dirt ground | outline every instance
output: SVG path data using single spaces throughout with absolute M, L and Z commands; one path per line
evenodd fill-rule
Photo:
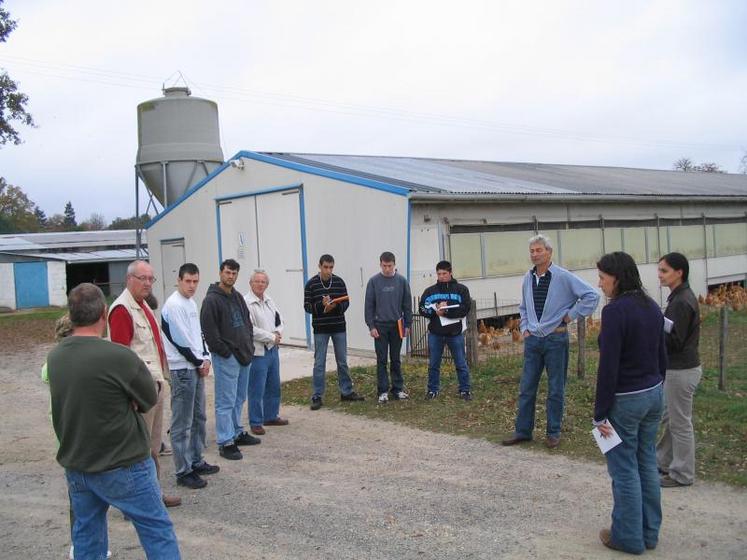
M 602 547 L 597 536 L 599 529 L 608 525 L 611 502 L 610 482 L 603 466 L 493 445 L 484 441 L 429 433 L 348 415 L 290 407 L 282 411 L 292 422 L 288 427 L 270 428 L 261 445 L 246 449 L 244 461 L 230 462 L 217 457 L 210 410 L 208 462 L 220 464 L 222 472 L 209 478 L 209 487 L 194 492 L 175 487 L 171 458 L 163 460 L 165 490 L 181 495 L 185 504 L 170 511 L 184 557 L 207 559 L 240 558 L 254 559 L 379 558 L 383 559 L 510 558 L 597 559 L 622 557 Z M 6 349 L 0 366 L 0 558 L 64 558 L 70 545 L 65 485 L 62 470 L 54 460 L 55 444 L 47 416 L 49 392 L 39 380 L 39 370 L 49 348 L 49 344 L 24 353 Z M 747 491 L 715 484 L 697 483 L 694 487 L 664 491 L 664 519 L 659 547 L 645 557 L 686 559 L 747 558 Z M 110 512 L 110 547 L 117 559 L 144 558 L 133 528 L 116 512 Z

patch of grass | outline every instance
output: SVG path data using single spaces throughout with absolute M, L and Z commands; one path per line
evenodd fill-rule
M 388 421 L 434 432 L 469 436 L 497 443 L 513 431 L 523 358 L 519 355 L 501 357 L 489 360 L 472 370 L 473 402 L 459 400 L 454 366 L 446 363 L 442 368 L 442 392 L 435 401 L 426 401 L 427 364 L 418 360 L 408 360 L 403 365 L 403 372 L 411 400 L 378 405 L 376 399 L 376 367 L 352 368 L 351 373 L 358 392 L 366 396 L 366 401 L 361 403 L 340 402 L 337 390 L 336 374 L 328 374 L 324 406 L 337 411 Z M 730 345 L 731 360 L 738 365 L 729 369 L 727 392 L 718 391 L 716 370 L 708 367 L 695 397 L 694 413 L 697 447 L 698 479 L 725 482 L 747 488 L 747 346 L 743 336 L 739 344 Z M 566 404 L 561 447 L 551 451 L 544 448 L 546 384 L 544 375 L 537 398 L 535 440 L 525 446 L 543 453 L 557 453 L 598 462 L 604 461 L 590 434 L 595 392 L 598 356 L 595 342 L 590 341 L 586 364 L 586 378 L 580 379 L 575 375 L 576 353 L 572 348 L 566 392 Z M 310 380 L 306 378 L 284 383 L 282 401 L 308 407 L 310 395 Z M 711 335 L 705 332 L 705 344 L 709 344 Z
M 67 309 L 50 307 L 10 313 L 0 315 L 0 336 L 6 349 L 25 350 L 41 343 L 54 342 L 54 322 L 65 313 Z

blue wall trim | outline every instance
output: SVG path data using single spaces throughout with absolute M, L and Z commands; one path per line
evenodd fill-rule
M 217 197 L 213 200 L 219 202 L 259 195 L 302 188 L 302 183 L 297 183 L 293 184 L 274 187 L 270 187 L 255 191 L 248 191 Z
M 301 234 L 301 243 L 303 270 L 303 276 L 304 288 L 309 279 L 308 268 L 307 240 L 306 233 L 305 206 L 304 191 L 301 187 L 299 195 L 300 228 Z M 305 327 L 307 343 L 307 348 L 311 349 L 311 317 L 309 313 L 304 312 L 305 318 Z
M 241 151 L 235 157 L 243 157 L 311 174 L 334 179 L 402 196 L 408 196 L 410 192 L 409 189 L 380 181 L 372 180 L 359 177 L 351 173 L 338 172 L 314 166 L 312 162 L 305 164 L 290 161 L 260 153 L 245 151 Z

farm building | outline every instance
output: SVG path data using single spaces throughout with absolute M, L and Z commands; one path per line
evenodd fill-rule
M 94 282 L 108 295 L 118 295 L 124 287 L 127 264 L 136 258 L 135 242 L 136 230 L 103 230 L 97 231 L 0 234 L 0 307 L 11 309 L 66 305 L 68 291 L 78 284 L 84 282 Z M 147 259 L 147 248 L 141 248 L 141 255 Z
M 243 266 L 237 287 L 246 293 L 250 271 L 259 267 L 270 273 L 270 292 L 284 313 L 287 325 L 285 341 L 301 345 L 311 345 L 310 324 L 302 308 L 304 282 L 316 273 L 319 255 L 330 252 L 336 259 L 335 272 L 346 281 L 351 298 L 348 320 L 348 347 L 370 350 L 371 342 L 362 316 L 366 280 L 378 271 L 378 257 L 385 249 L 395 253 L 399 272 L 409 278 L 415 296 L 435 280 L 435 262 L 445 258 L 453 262 L 455 277 L 467 284 L 478 303 L 479 316 L 515 312 L 522 276 L 529 267 L 527 238 L 539 231 L 554 240 L 554 260 L 596 285 L 596 260 L 607 251 L 624 250 L 636 258 L 648 291 L 661 302 L 663 297 L 657 281 L 656 266 L 659 256 L 675 249 L 691 258 L 691 284 L 696 294 L 706 293 L 708 286 L 747 279 L 747 175 L 692 173 L 623 168 L 361 156 L 240 152 L 168 204 L 147 226 L 151 262 L 160 280 L 153 289 L 160 302 L 174 290 L 178 265 L 188 261 L 196 263 L 203 273 L 197 302 L 218 276 L 218 263 L 232 257 Z

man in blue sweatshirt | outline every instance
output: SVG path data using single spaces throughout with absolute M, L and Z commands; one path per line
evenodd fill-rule
M 524 340 L 524 365 L 521 379 L 517 414 L 514 433 L 502 442 L 503 445 L 512 445 L 531 440 L 535 422 L 535 407 L 538 385 L 543 370 L 547 368 L 548 392 L 546 405 L 547 423 L 545 445 L 551 449 L 559 446 L 564 404 L 564 394 L 569 352 L 568 323 L 592 314 L 599 302 L 599 294 L 588 283 L 552 262 L 552 246 L 550 240 L 543 235 L 537 235 L 529 239 L 529 253 L 534 267 L 528 271 L 523 280 L 520 313 L 520 327 Z

